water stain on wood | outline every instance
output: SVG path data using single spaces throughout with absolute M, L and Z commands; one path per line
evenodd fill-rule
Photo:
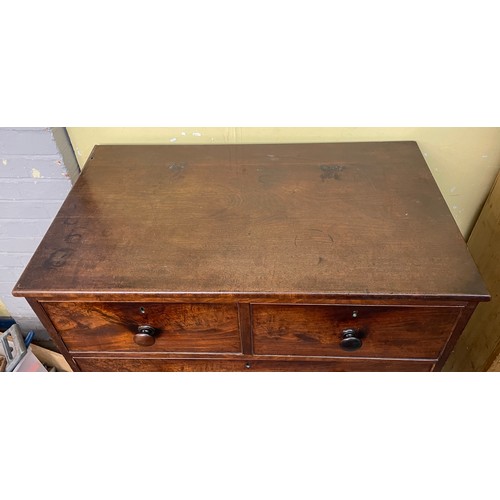
M 64 239 L 65 242 L 68 243 L 77 243 L 81 240 L 82 236 L 81 234 L 77 233 L 69 233 Z
M 186 167 L 184 163 L 172 163 L 168 168 L 170 172 L 171 178 L 174 180 L 179 180 L 184 173 L 185 167 Z
M 70 257 L 73 255 L 74 251 L 69 248 L 62 248 L 51 253 L 49 257 L 45 262 L 45 267 L 50 268 L 59 268 L 65 265 Z
M 340 174 L 344 169 L 344 167 L 340 165 L 322 165 L 321 164 L 320 169 L 322 172 L 320 177 L 323 183 L 326 179 L 330 179 L 339 180 L 340 178 Z
M 175 173 L 179 173 L 183 171 L 185 167 L 185 165 L 181 163 L 174 163 L 169 166 L 169 170 Z
M 283 181 L 283 176 L 281 172 L 277 171 L 266 171 L 259 175 L 258 179 L 259 183 L 260 183 L 267 187 L 272 187 L 279 184 Z

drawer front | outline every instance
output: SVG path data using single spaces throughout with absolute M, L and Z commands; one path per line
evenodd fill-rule
M 254 353 L 265 355 L 331 356 L 431 359 L 437 359 L 452 331 L 462 308 L 456 307 L 339 306 L 329 305 L 274 305 L 254 304 L 252 308 L 252 322 Z M 343 332 L 350 329 L 354 330 L 357 337 L 361 337 L 361 347 L 352 351 L 345 350 L 340 344 L 344 337 Z
M 238 312 L 236 304 L 188 304 L 166 303 L 108 303 L 46 302 L 42 305 L 69 351 L 91 351 L 188 352 L 241 353 L 241 344 L 238 325 Z M 150 336 L 136 337 L 139 327 L 149 326 L 155 329 L 153 345 L 138 345 L 136 341 L 144 343 L 144 337 L 149 342 Z
M 323 371 L 328 372 L 351 371 L 366 371 L 371 372 L 394 371 L 409 372 L 432 371 L 434 364 L 430 362 L 426 362 L 371 360 L 354 359 L 350 360 L 320 361 L 283 361 L 243 360 L 174 359 L 146 359 L 99 357 L 78 357 L 74 359 L 82 371 L 102 371 L 106 372 L 117 371 L 173 372 L 186 371 L 216 371 L 220 372 L 227 371 L 273 371 L 290 372 L 299 371 L 310 372 Z

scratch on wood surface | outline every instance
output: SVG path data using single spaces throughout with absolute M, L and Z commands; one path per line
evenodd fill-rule
M 332 243 L 334 242 L 332 237 L 331 234 L 327 233 L 324 231 L 319 229 L 311 228 L 311 231 L 313 231 L 321 233 L 327 236 L 328 238 L 331 242 Z

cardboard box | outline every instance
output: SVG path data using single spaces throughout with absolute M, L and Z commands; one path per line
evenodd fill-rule
M 30 347 L 33 353 L 38 359 L 38 360 L 49 368 L 54 367 L 56 372 L 71 372 L 73 371 L 67 362 L 61 354 L 52 351 L 36 345 L 31 343 Z

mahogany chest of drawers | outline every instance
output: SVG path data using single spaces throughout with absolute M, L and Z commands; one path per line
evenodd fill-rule
M 314 371 L 426 371 L 440 369 L 478 302 L 490 298 L 462 237 L 416 143 L 412 142 L 177 146 L 96 146 L 80 176 L 12 293 L 27 299 L 72 367 L 83 371 L 233 371 L 237 370 Z

